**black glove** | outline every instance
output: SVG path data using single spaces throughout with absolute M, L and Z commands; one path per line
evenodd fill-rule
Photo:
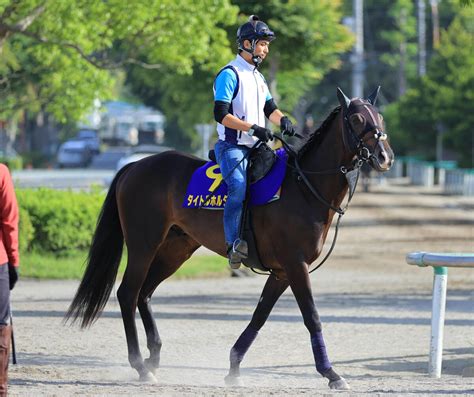
M 268 142 L 269 140 L 273 140 L 273 133 L 268 129 L 263 127 L 257 126 L 259 125 L 254 124 L 249 131 L 250 135 L 253 135 L 260 139 L 260 140 L 264 142 Z
M 280 120 L 280 128 L 281 132 L 283 135 L 294 136 L 296 133 L 295 129 L 292 123 L 288 117 L 287 116 L 283 116 Z
M 9 263 L 8 265 L 9 273 L 9 280 L 10 290 L 12 290 L 18 280 L 18 272 L 17 267 L 14 266 Z

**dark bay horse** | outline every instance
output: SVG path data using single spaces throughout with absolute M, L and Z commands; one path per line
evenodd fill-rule
M 162 344 L 151 310 L 150 299 L 157 286 L 172 274 L 202 245 L 226 257 L 223 229 L 222 211 L 181 208 L 187 185 L 195 169 L 204 164 L 204 160 L 174 151 L 168 151 L 131 164 L 119 172 L 113 180 L 102 208 L 90 250 L 86 271 L 65 318 L 81 319 L 81 327 L 88 327 L 100 315 L 109 297 L 115 281 L 125 240 L 128 250 L 128 263 L 120 286 L 117 292 L 127 340 L 129 362 L 138 372 L 141 380 L 156 381 L 154 374 L 159 365 Z M 386 137 L 382 118 L 374 106 L 378 89 L 366 99 L 357 98 L 350 100 L 338 88 L 338 97 L 340 104 L 311 136 L 297 153 L 290 154 L 287 173 L 282 186 L 282 194 L 280 200 L 253 209 L 255 234 L 262 263 L 273 270 L 266 283 L 250 323 L 232 347 L 230 357 L 230 371 L 225 381 L 232 383 L 237 380 L 242 359 L 267 319 L 274 305 L 284 291 L 290 287 L 296 299 L 309 333 L 317 371 L 329 380 L 329 387 L 336 389 L 348 389 L 348 384 L 333 369 L 326 352 L 320 320 L 312 295 L 308 268 L 320 255 L 333 218 L 349 188 L 344 173 L 360 161 L 366 161 L 378 171 L 386 171 L 391 167 L 394 156 Z M 139 349 L 135 316 L 137 306 L 144 325 L 150 357 L 144 360 Z

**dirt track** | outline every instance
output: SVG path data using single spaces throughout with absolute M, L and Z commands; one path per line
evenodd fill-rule
M 215 280 L 167 281 L 155 293 L 153 305 L 163 343 L 162 366 L 157 373 L 158 385 L 144 385 L 136 381 L 136 373 L 128 366 L 125 339 L 118 304 L 115 298 L 111 299 L 103 315 L 91 329 L 84 331 L 61 325 L 63 315 L 77 286 L 76 282 L 41 282 L 21 280 L 13 295 L 15 326 L 19 365 L 10 367 L 11 395 L 164 395 L 181 396 L 202 395 L 229 396 L 333 394 L 315 370 L 308 337 L 292 294 L 285 293 L 242 364 L 243 387 L 225 388 L 223 379 L 227 371 L 229 349 L 248 322 L 265 281 L 264 277 L 229 278 Z M 438 252 L 473 252 L 474 230 L 474 200 L 465 198 L 436 195 L 432 191 L 397 185 L 376 187 L 371 194 L 358 193 L 343 223 L 335 253 L 324 267 L 313 274 L 314 294 L 323 323 L 329 354 L 336 370 L 347 379 L 352 389 L 349 395 L 375 395 L 387 393 L 393 395 L 474 395 L 474 378 L 461 378 L 463 368 L 474 365 L 474 271 L 468 269 L 450 270 L 448 278 L 448 294 L 442 379 L 433 379 L 426 376 L 430 328 L 432 271 L 407 265 L 404 258 L 407 252 L 419 250 Z M 144 333 L 139 322 L 142 351 L 146 356 Z

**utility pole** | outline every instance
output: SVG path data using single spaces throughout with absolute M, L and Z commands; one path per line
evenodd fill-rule
M 426 23 L 425 19 L 426 17 L 425 0 L 417 0 L 418 28 L 418 75 L 423 77 L 426 73 Z
M 402 39 L 399 45 L 399 51 L 400 59 L 398 71 L 398 96 L 400 97 L 404 95 L 407 89 L 406 74 L 407 47 L 407 40 L 405 34 L 402 34 Z M 400 11 L 399 20 L 399 28 L 401 32 L 407 21 L 407 9 L 403 7 Z
M 433 34 L 433 45 L 434 49 L 439 47 L 440 39 L 440 32 L 439 17 L 438 4 L 438 0 L 430 0 L 432 18 Z
M 430 0 L 431 9 L 432 25 L 432 32 L 433 48 L 435 49 L 439 48 L 440 40 L 439 14 L 438 7 L 438 0 Z M 443 159 L 443 144 L 444 136 L 446 129 L 445 125 L 439 120 L 436 124 L 436 161 L 441 162 Z
M 363 12 L 363 0 L 353 0 L 354 28 L 354 32 L 356 37 L 356 41 L 351 59 L 353 64 L 352 75 L 352 97 L 363 97 L 364 79 L 364 35 Z

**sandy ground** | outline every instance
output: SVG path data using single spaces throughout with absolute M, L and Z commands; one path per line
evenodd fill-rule
M 10 393 L 18 396 L 65 395 L 267 396 L 320 395 L 474 395 L 474 378 L 462 377 L 463 368 L 474 365 L 474 269 L 451 269 L 449 275 L 442 378 L 434 379 L 427 376 L 431 307 L 432 269 L 412 267 L 405 263 L 405 255 L 411 251 L 452 252 L 473 252 L 474 222 L 474 199 L 444 196 L 433 191 L 396 184 L 376 186 L 370 194 L 360 193 L 355 196 L 352 207 L 344 218 L 338 243 L 331 259 L 312 276 L 314 296 L 322 319 L 328 351 L 335 369 L 346 378 L 352 388 L 351 392 L 332 392 L 315 370 L 308 336 L 293 296 L 288 292 L 281 298 L 242 364 L 242 387 L 226 388 L 223 379 L 227 372 L 229 349 L 248 322 L 265 281 L 265 276 L 184 281 L 170 279 L 159 287 L 152 302 L 163 343 L 161 367 L 157 373 L 158 384 L 142 384 L 137 381 L 137 374 L 128 365 L 125 339 L 118 304 L 114 293 L 103 315 L 93 327 L 85 331 L 62 324 L 63 315 L 77 287 L 77 282 L 21 280 L 13 294 L 14 319 L 18 364 L 10 367 Z M 138 321 L 142 351 L 147 356 L 144 330 Z

